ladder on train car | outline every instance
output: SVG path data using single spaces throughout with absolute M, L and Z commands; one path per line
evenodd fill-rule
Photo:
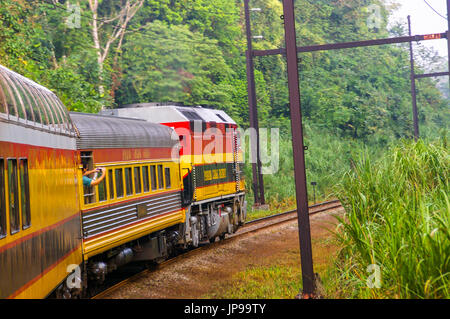
M 238 142 L 238 133 L 236 129 L 234 127 L 233 132 L 233 156 L 235 177 L 236 187 L 236 192 L 237 194 L 240 190 L 240 175 L 241 173 L 238 161 L 238 153 L 239 149 Z

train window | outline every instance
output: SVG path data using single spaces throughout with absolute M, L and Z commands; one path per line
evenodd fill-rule
M 60 99 L 56 98 L 56 101 L 57 103 L 64 112 L 65 116 L 65 125 L 68 131 L 73 131 L 74 129 L 69 113 L 68 114 L 67 109 Z
M 109 189 L 109 198 L 110 200 L 114 199 L 114 176 L 113 169 L 109 169 L 108 171 Z
M 64 112 L 64 126 L 65 128 L 69 133 L 72 129 L 71 124 L 70 117 L 68 113 L 65 108 L 65 107 L 59 99 L 57 101 L 60 106 Z
M 98 191 L 99 201 L 105 201 L 107 199 L 106 184 L 106 179 L 103 179 L 98 185 Z
M 5 95 L 5 99 L 6 103 L 5 107 L 8 112 L 9 115 L 13 116 L 17 116 L 17 110 L 16 103 L 13 97 L 11 89 L 7 84 L 7 81 L 5 77 L 3 77 L 0 73 L 0 90 L 2 90 Z
M 32 95 L 35 101 L 37 107 L 39 108 L 41 116 L 42 122 L 45 125 L 49 125 L 49 116 L 46 109 L 43 105 L 43 103 L 40 97 L 37 92 L 37 91 L 34 87 L 30 86 L 29 88 Z
M 26 229 L 30 227 L 31 224 L 30 207 L 29 180 L 28 171 L 28 163 L 27 159 L 19 159 L 19 177 L 21 194 L 20 195 L 21 202 L 22 222 L 22 229 Z
M 126 169 L 125 167 L 125 176 L 126 194 L 128 195 L 132 195 L 133 193 L 132 176 L 132 169 L 131 167 L 127 167 Z
M 84 186 L 83 184 L 84 199 L 84 203 L 86 204 L 90 204 L 95 203 L 95 198 L 94 187 L 88 186 Z
M 54 99 L 57 106 L 58 106 L 62 113 L 63 121 L 63 126 L 65 130 L 69 131 L 71 130 L 70 125 L 70 121 L 69 116 L 64 105 L 62 103 L 55 95 L 54 98 Z
M 140 167 L 134 167 L 134 175 L 135 193 L 137 194 L 141 193 L 141 180 Z
M 25 85 L 24 86 L 24 82 L 18 79 L 16 79 L 17 86 L 21 95 L 22 100 L 26 111 L 26 117 L 28 121 L 31 121 L 36 122 L 35 116 L 35 112 L 33 111 L 33 107 L 32 102 Z
M 96 199 L 96 195 L 95 190 L 96 192 L 97 187 L 91 186 L 90 184 L 86 186 L 83 181 L 83 191 L 84 203 L 86 204 L 90 204 L 95 203 Z M 89 171 L 93 170 L 93 159 L 92 152 L 88 151 L 86 152 L 82 152 L 80 153 L 80 157 L 83 168 L 83 173 L 84 175 L 85 171 Z M 98 173 L 93 173 L 86 177 L 93 179 L 98 177 Z
M 151 188 L 153 191 L 157 189 L 157 184 L 156 169 L 154 165 L 153 164 L 150 168 L 151 172 Z
M 0 238 L 2 238 L 6 236 L 6 211 L 5 192 L 5 188 L 4 167 L 4 159 L 0 159 Z
M 122 197 L 123 197 L 124 193 L 123 188 L 123 171 L 120 167 L 120 169 L 115 169 L 115 174 L 116 190 L 116 194 L 117 198 Z
M 144 166 L 142 167 L 143 181 L 143 186 L 144 192 L 148 192 L 149 190 L 149 171 L 148 166 Z
M 11 234 L 17 233 L 20 229 L 19 211 L 19 207 L 17 175 L 17 159 L 8 159 L 7 169 L 8 173 L 9 202 L 10 224 L 10 228 Z
M 42 101 L 43 99 L 44 106 L 47 110 L 50 118 L 51 118 L 50 122 L 50 126 L 53 126 L 53 128 L 57 128 L 60 121 L 57 116 L 57 113 L 53 106 L 49 101 L 48 96 L 47 96 L 43 93 L 41 93 Z
M 58 123 L 56 126 L 63 130 L 64 128 L 64 115 L 62 111 L 56 102 L 56 98 L 54 95 L 50 95 L 50 94 L 46 96 L 57 119 L 57 123 Z
M 18 114 L 18 116 L 22 119 L 26 119 L 26 113 L 20 97 L 16 86 L 13 80 L 12 80 L 10 76 L 9 79 L 8 83 L 11 89 L 12 93 L 12 97 L 15 101 L 16 103 Z
M 42 93 L 37 90 L 35 92 L 39 99 L 41 103 L 42 108 L 43 108 L 48 119 L 48 121 L 47 125 L 51 127 L 53 125 L 56 123 L 54 117 L 54 116 L 45 98 L 44 98 Z
M 166 189 L 171 188 L 171 181 L 170 172 L 170 168 L 166 167 L 165 170 L 165 179 Z
M 6 96 L 1 84 L 1 78 L 0 81 L 0 113 L 2 113 L 6 114 L 7 112 L 7 103 Z
M 163 167 L 162 165 L 158 165 L 158 187 L 159 189 L 163 189 L 164 188 L 163 171 Z
M 26 95 L 21 82 L 17 79 L 14 79 L 14 82 L 16 86 L 18 92 L 22 101 L 23 105 L 25 109 L 26 115 L 26 119 L 29 121 L 34 121 L 34 115 L 31 110 L 31 107 L 29 99 Z
M 188 120 L 198 120 L 202 121 L 204 119 L 198 115 L 195 111 L 179 110 Z
M 40 113 L 40 109 L 39 106 L 38 106 L 34 96 L 31 91 L 28 84 L 24 82 L 21 82 L 22 86 L 23 86 L 24 92 L 28 98 L 30 102 L 30 106 L 32 111 L 34 115 L 34 121 L 37 123 L 42 123 L 42 117 Z
M 58 127 L 61 121 L 58 110 L 56 108 L 51 98 L 52 97 L 47 94 L 45 94 L 43 93 L 42 95 L 46 103 L 46 104 L 50 109 L 53 114 L 55 122 L 54 121 L 55 127 Z

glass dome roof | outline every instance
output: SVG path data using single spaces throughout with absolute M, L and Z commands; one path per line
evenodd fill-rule
M 67 109 L 56 95 L 46 88 L 0 65 L 0 118 L 9 122 L 13 122 L 57 133 L 75 135 L 75 131 L 71 122 Z

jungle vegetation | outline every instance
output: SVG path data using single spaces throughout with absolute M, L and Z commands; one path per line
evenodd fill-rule
M 244 128 L 249 127 L 245 59 L 246 41 L 243 0 L 0 0 L 0 64 L 28 77 L 53 90 L 71 111 L 96 112 L 103 108 L 113 108 L 124 104 L 142 102 L 180 102 L 190 105 L 202 105 L 225 110 Z M 302 107 L 305 131 L 308 178 L 317 182 L 318 194 L 323 197 L 351 163 L 356 154 L 367 148 L 373 153 L 384 150 L 391 141 L 412 137 L 412 122 L 408 44 L 300 54 L 299 70 Z M 296 0 L 298 46 L 407 35 L 405 25 L 386 26 L 392 8 L 379 0 Z M 255 58 L 257 96 L 260 127 L 279 127 L 281 136 L 280 169 L 277 174 L 266 176 L 268 199 L 274 203 L 294 196 L 293 187 L 282 187 L 287 184 L 293 185 L 288 94 L 286 78 L 286 63 L 282 56 Z M 448 86 L 429 78 L 417 81 L 420 127 L 422 136 L 431 138 L 448 131 L 449 116 Z M 253 35 L 262 35 L 264 39 L 254 39 L 254 49 L 272 49 L 284 46 L 284 31 L 281 18 L 282 5 L 280 0 L 251 0 L 251 6 L 262 10 L 251 13 Z M 417 73 L 445 68 L 446 60 L 416 44 Z M 381 15 L 376 29 L 369 21 L 372 5 L 377 5 Z M 251 170 L 247 164 L 247 177 L 250 182 Z
M 418 143 L 408 142 L 413 134 L 408 43 L 344 50 L 300 54 L 299 73 L 306 151 L 307 182 L 317 181 L 316 201 L 338 195 L 347 209 L 347 220 L 337 238 L 341 249 L 331 276 L 341 297 L 449 298 L 449 245 L 448 154 L 447 139 L 450 115 L 448 82 L 428 78 L 416 81 L 421 139 Z M 187 105 L 202 105 L 224 110 L 244 129 L 249 127 L 245 58 L 246 42 L 242 0 L 0 0 L 0 63 L 54 91 L 71 111 L 96 112 L 103 108 L 114 108 L 124 104 L 143 102 L 181 102 Z M 395 6 L 388 6 L 381 0 L 295 0 L 297 41 L 299 46 L 400 36 L 408 34 L 405 23 L 388 27 L 388 18 Z M 295 205 L 295 197 L 286 67 L 283 56 L 255 58 L 255 71 L 260 127 L 280 129 L 279 169 L 275 174 L 265 175 L 266 198 L 273 211 Z M 253 41 L 254 49 L 271 49 L 284 47 L 284 31 L 281 18 L 282 5 L 280 0 L 251 0 L 251 6 L 262 9 L 251 13 L 253 34 L 265 37 Z M 447 70 L 446 59 L 415 43 L 416 73 Z M 380 290 L 367 289 L 366 266 L 373 263 L 380 265 L 384 280 Z M 374 5 L 380 10 L 378 24 L 369 23 Z M 248 187 L 251 180 L 251 167 L 247 160 L 245 168 Z M 249 186 L 248 202 L 252 206 L 252 190 Z M 309 191 L 309 200 L 313 201 L 313 193 Z

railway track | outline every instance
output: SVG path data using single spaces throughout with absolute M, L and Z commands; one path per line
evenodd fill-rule
M 216 245 L 230 242 L 246 234 L 257 232 L 264 229 L 292 221 L 297 219 L 296 209 L 256 219 L 249 221 L 235 233 L 225 239 L 218 242 L 207 244 L 178 255 L 159 264 L 142 270 L 139 270 L 125 279 L 113 284 L 109 287 L 90 298 L 93 299 L 103 299 L 104 297 L 128 283 L 132 282 L 153 271 L 160 269 L 176 262 L 184 258 L 188 258 L 205 250 L 210 249 Z M 328 201 L 309 206 L 309 214 L 312 215 L 322 212 L 335 209 L 342 207 L 341 203 L 337 199 Z

